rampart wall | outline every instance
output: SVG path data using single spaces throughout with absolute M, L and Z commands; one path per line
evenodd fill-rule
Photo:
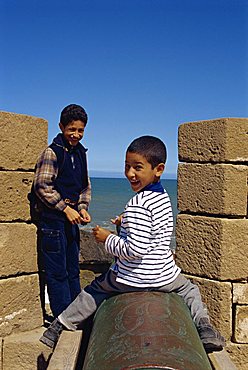
M 204 299 L 209 308 L 209 312 L 215 324 L 227 339 L 227 349 L 239 369 L 245 370 L 248 360 L 248 258 L 247 254 L 248 240 L 247 198 L 248 150 L 248 119 L 221 119 L 211 121 L 195 122 L 183 124 L 179 127 L 179 158 L 180 162 L 178 170 L 178 206 L 180 213 L 177 218 L 177 261 L 187 275 L 199 284 Z M 27 197 L 32 182 L 34 165 L 39 154 L 47 144 L 47 121 L 43 119 L 14 113 L 0 112 L 0 138 L 1 142 L 0 181 L 1 198 L 0 211 L 0 370 L 45 370 L 52 351 L 38 340 L 44 329 L 40 297 L 39 271 L 37 262 L 36 227 L 29 223 L 29 211 Z M 92 280 L 106 265 L 110 260 L 87 234 L 82 233 L 84 240 L 84 248 L 81 252 L 82 286 Z M 89 253 L 89 244 L 93 250 Z
M 176 255 L 177 261 L 183 272 L 198 284 L 208 308 L 211 317 L 216 326 L 227 339 L 227 349 L 233 361 L 239 369 L 247 370 L 248 358 L 248 223 L 247 207 L 248 153 L 248 119 L 236 118 L 225 118 L 213 120 L 186 123 L 179 126 L 178 139 L 179 159 L 180 163 L 178 167 L 178 207 L 179 213 L 177 217 L 176 232 L 177 250 Z

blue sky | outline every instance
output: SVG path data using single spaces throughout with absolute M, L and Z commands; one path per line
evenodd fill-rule
M 88 158 L 91 176 L 112 176 L 123 171 L 125 149 L 134 138 L 147 134 L 160 137 L 167 144 L 168 154 L 166 178 L 176 176 L 178 162 L 177 143 L 178 126 L 185 122 L 223 117 L 248 117 L 248 0 L 43 0 L 0 0 L 0 36 L 1 48 L 0 71 L 0 110 L 43 117 L 49 121 L 49 142 L 57 133 L 60 112 L 65 105 L 75 103 L 83 105 L 90 116 L 83 143 L 88 149 Z

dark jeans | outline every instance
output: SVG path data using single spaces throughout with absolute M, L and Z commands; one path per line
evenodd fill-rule
M 45 272 L 45 276 L 50 304 L 53 315 L 56 317 L 74 300 L 81 290 L 79 276 L 79 232 L 78 225 L 73 225 L 66 221 L 45 218 L 40 222 L 41 250 L 43 260 L 43 264 Z

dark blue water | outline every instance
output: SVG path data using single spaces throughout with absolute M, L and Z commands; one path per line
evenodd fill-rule
M 108 228 L 114 231 L 115 227 L 111 222 L 110 219 L 120 214 L 123 210 L 128 200 L 135 194 L 132 190 L 130 186 L 128 181 L 124 178 L 91 178 L 92 190 L 92 200 L 90 206 L 89 212 L 92 218 L 92 222 L 85 228 L 91 228 L 97 225 Z M 174 222 L 177 211 L 177 180 L 170 180 L 161 180 L 162 184 L 167 191 L 171 199 L 172 206 L 174 214 Z

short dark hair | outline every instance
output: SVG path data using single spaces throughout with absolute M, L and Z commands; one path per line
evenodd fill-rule
M 128 147 L 126 151 L 126 152 L 130 152 L 139 154 L 146 158 L 147 161 L 151 164 L 152 168 L 155 168 L 158 164 L 166 162 L 167 156 L 166 146 L 165 145 L 159 138 L 151 136 L 142 136 L 138 138 L 132 141 L 132 142 Z
M 86 112 L 83 107 L 80 106 L 75 104 L 70 104 L 63 109 L 60 116 L 60 122 L 64 127 L 66 126 L 73 121 L 78 120 L 82 121 L 85 125 L 86 126 L 88 119 L 87 113 Z

